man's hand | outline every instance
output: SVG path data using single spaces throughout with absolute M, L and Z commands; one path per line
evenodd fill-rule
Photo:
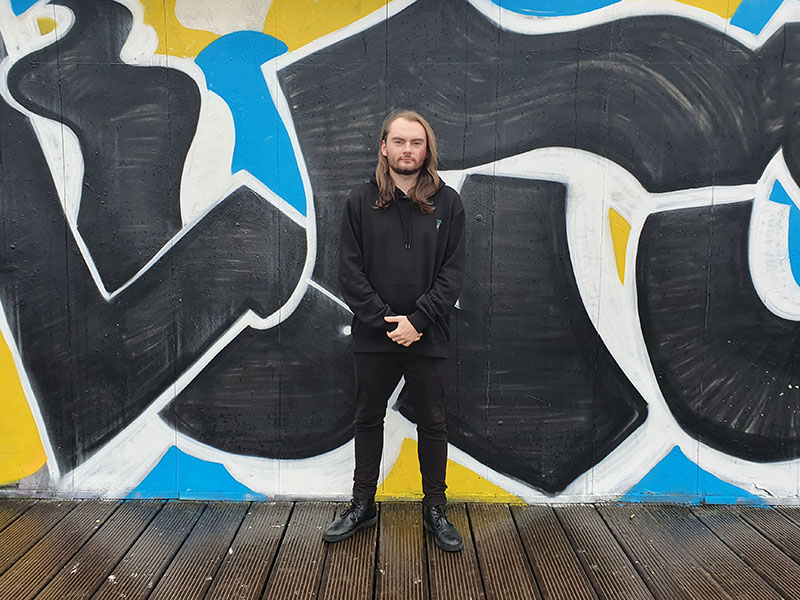
M 394 330 L 387 332 L 387 336 L 395 342 L 403 346 L 409 346 L 414 342 L 418 341 L 422 336 L 413 326 L 406 316 L 401 315 L 399 316 L 389 316 L 384 318 L 386 322 L 397 323 L 397 326 Z

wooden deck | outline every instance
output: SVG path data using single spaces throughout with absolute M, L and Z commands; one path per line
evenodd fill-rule
M 338 544 L 328 545 L 321 540 L 322 529 L 344 505 L 329 503 L 215 503 L 192 502 L 0 499 L 0 600 L 133 599 L 191 600 L 196 599 L 325 598 L 348 600 L 365 598 L 430 599 L 569 599 L 725 599 L 734 600 L 800 598 L 800 507 L 763 508 L 718 506 L 626 505 L 516 506 L 480 504 L 452 504 L 448 514 L 465 536 L 465 551 L 453 555 L 440 551 L 423 531 L 419 503 L 382 503 L 379 525 Z

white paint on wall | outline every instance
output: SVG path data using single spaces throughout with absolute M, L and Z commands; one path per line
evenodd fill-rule
M 751 270 L 751 276 L 757 293 L 764 304 L 777 316 L 790 320 L 800 320 L 800 287 L 793 277 L 789 254 L 789 214 L 792 207 L 772 202 L 770 198 L 775 182 L 779 181 L 796 205 L 800 199 L 800 189 L 789 172 L 781 150 L 773 158 L 768 165 L 758 185 L 755 197 L 748 248 Z
M 188 28 L 208 31 L 220 35 L 242 30 L 263 31 L 267 14 L 271 5 L 271 0 L 177 0 L 175 7 L 175 14 L 180 23 Z
M 235 142 L 234 120 L 230 110 L 224 100 L 215 93 L 207 89 L 203 77 L 203 85 L 198 87 L 201 91 L 201 107 L 196 132 L 185 161 L 181 182 L 181 214 L 184 225 L 196 222 L 224 197 L 231 187 L 233 179 L 231 168 Z
M 157 415 L 149 414 L 147 419 L 137 419 L 134 423 L 112 439 L 107 445 L 63 478 L 58 489 L 59 493 L 77 496 L 117 498 L 126 497 L 150 472 L 160 461 L 169 449 L 177 443 L 177 433 Z
M 671 0 L 625 0 L 588 12 L 575 15 L 550 16 L 528 15 L 515 12 L 501 7 L 492 0 L 466 0 L 500 28 L 519 33 L 533 35 L 573 31 L 622 19 L 643 16 L 671 16 L 688 18 L 724 33 L 729 37 L 752 49 L 760 46 L 787 22 L 800 20 L 800 3 L 793 1 L 784 1 L 763 29 L 757 35 L 730 24 L 730 20 L 701 8 Z

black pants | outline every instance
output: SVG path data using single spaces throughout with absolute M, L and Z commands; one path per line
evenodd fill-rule
M 422 477 L 423 505 L 432 506 L 445 504 L 447 448 L 447 434 L 445 412 L 445 391 L 446 359 L 397 353 L 355 353 L 354 357 L 356 385 L 355 448 L 355 464 L 353 496 L 362 499 L 371 499 L 375 496 L 383 447 L 384 420 L 388 399 L 398 382 L 401 375 L 405 377 L 405 384 L 417 423 L 419 464 Z

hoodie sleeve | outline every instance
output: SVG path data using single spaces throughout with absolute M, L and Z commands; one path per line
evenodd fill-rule
M 407 317 L 418 332 L 432 323 L 436 317 L 443 317 L 450 313 L 460 294 L 463 286 L 465 263 L 465 216 L 463 206 L 460 198 L 456 193 L 453 205 L 453 215 L 442 265 L 430 289 L 416 300 L 417 310 Z
M 360 206 L 355 198 L 355 193 L 351 193 L 343 212 L 339 249 L 339 284 L 344 300 L 359 320 L 370 327 L 386 331 L 388 324 L 384 321 L 384 317 L 394 314 L 389 306 L 382 300 L 369 281 L 365 272 L 361 233 L 361 223 Z

